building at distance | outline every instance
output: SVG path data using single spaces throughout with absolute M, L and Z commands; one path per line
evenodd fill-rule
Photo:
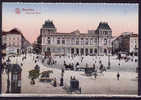
M 42 26 L 40 30 L 40 35 L 38 38 L 38 40 L 41 45 L 42 51 L 41 49 L 42 54 L 45 54 L 50 52 L 53 55 L 69 55 L 73 54 L 80 55 L 106 55 L 109 53 L 111 53 L 112 47 L 111 43 L 112 35 L 112 30 L 108 24 L 107 22 L 100 22 L 96 30 L 88 30 L 88 33 L 82 33 L 78 30 L 72 31 L 74 32 L 67 33 L 57 32 L 57 29 L 54 24 L 53 21 L 47 20 Z

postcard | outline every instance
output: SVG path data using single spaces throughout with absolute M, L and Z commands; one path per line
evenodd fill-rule
M 138 95 L 138 23 L 138 4 L 126 4 L 104 3 L 18 3 L 2 3 L 2 64 L 3 62 L 2 71 L 2 94 L 57 94 L 61 95 L 66 94 L 75 94 L 110 95 Z

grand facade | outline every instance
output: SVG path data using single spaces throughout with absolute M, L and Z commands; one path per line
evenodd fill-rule
M 138 53 L 138 34 L 136 34 L 132 32 L 125 32 L 123 33 L 119 36 L 115 38 L 116 39 L 112 41 L 112 49 L 113 53 L 124 52 L 129 54 L 132 53 L 137 55 Z
M 25 48 L 29 45 L 27 44 L 30 44 L 25 38 L 23 35 L 18 29 L 15 28 L 7 32 L 3 31 L 2 34 L 3 32 L 2 37 L 2 41 L 3 51 L 2 49 L 3 53 L 8 54 L 17 54 L 18 52 L 18 54 L 22 52 L 22 50 L 27 49 Z
M 42 54 L 46 54 L 46 52 L 51 52 L 52 56 L 53 54 L 56 55 L 60 54 L 65 55 L 70 55 L 74 54 L 79 55 L 106 55 L 111 52 L 111 47 L 112 31 L 108 24 L 109 23 L 104 22 L 100 22 L 96 30 L 88 30 L 88 33 L 82 33 L 78 30 L 72 31 L 74 32 L 66 33 L 57 32 L 57 30 L 53 22 L 49 20 L 47 20 L 42 26 L 42 27 L 40 30 L 40 35 L 42 51 Z

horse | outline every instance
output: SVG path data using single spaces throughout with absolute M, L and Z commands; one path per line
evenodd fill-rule
M 69 64 L 70 65 L 64 64 L 66 71 L 67 69 L 74 70 L 74 69 L 73 65 Z

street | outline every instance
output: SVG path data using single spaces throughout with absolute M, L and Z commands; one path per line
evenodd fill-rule
M 40 60 L 35 64 L 35 63 L 33 60 L 33 56 L 37 56 L 34 54 L 27 54 L 27 56 L 25 60 L 23 62 L 23 66 L 21 66 L 22 70 L 21 87 L 21 93 L 28 94 L 64 94 L 68 93 L 65 88 L 69 88 L 70 84 L 70 78 L 71 76 L 76 78 L 79 82 L 81 88 L 82 94 L 104 94 L 108 95 L 113 94 L 129 94 L 136 95 L 138 90 L 138 82 L 137 75 L 136 71 L 137 63 L 129 61 L 129 62 L 120 61 L 120 66 L 118 65 L 119 61 L 114 58 L 116 57 L 112 56 L 111 57 L 111 69 L 106 71 L 107 72 L 103 72 L 103 74 L 98 73 L 98 75 L 96 79 L 95 80 L 94 76 L 86 76 L 84 72 L 85 71 L 77 71 L 65 70 L 64 75 L 64 85 L 63 87 L 59 86 L 60 82 L 61 74 L 61 69 L 63 66 L 64 58 L 66 62 L 67 63 L 72 62 L 75 64 L 79 61 L 80 63 L 80 57 L 76 57 L 72 60 L 67 59 L 62 57 L 61 58 L 57 57 L 54 59 L 58 62 L 57 63 L 56 65 L 48 65 L 45 63 L 42 64 Z M 40 67 L 40 72 L 42 72 L 48 70 L 53 70 L 53 74 L 51 74 L 51 77 L 56 78 L 57 83 L 57 87 L 55 87 L 49 83 L 44 82 L 40 82 L 39 79 L 36 79 L 35 82 L 36 83 L 35 85 L 31 85 L 30 83 L 31 79 L 28 78 L 29 71 L 34 68 L 37 63 Z M 98 62 L 98 59 L 92 59 L 95 57 L 87 56 L 88 57 L 84 57 L 84 61 L 79 65 L 84 67 L 87 62 L 89 66 L 93 66 L 92 65 L 93 60 Z M 2 75 L 2 92 L 4 93 L 6 92 L 7 84 L 7 76 L 5 72 Z M 16 63 L 21 64 L 23 55 L 22 55 L 18 57 L 11 57 L 11 63 Z M 103 64 L 103 65 L 107 66 L 107 61 L 106 57 L 108 56 L 102 56 L 104 57 L 99 57 Z M 120 80 L 117 80 L 117 72 L 121 73 L 120 74 Z M 98 64 L 99 63 L 95 64 L 98 65 Z

